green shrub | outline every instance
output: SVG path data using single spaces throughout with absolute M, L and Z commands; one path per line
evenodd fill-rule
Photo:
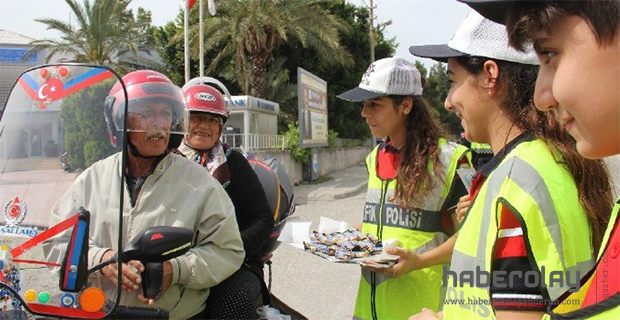
M 109 155 L 108 148 L 109 150 L 107 141 L 102 141 L 90 140 L 85 143 L 83 148 L 84 166 L 88 167 L 99 160 L 106 158 Z
M 61 116 L 64 134 L 64 141 L 65 151 L 67 152 L 70 166 L 75 169 L 85 169 L 93 163 L 115 152 L 111 145 L 108 143 L 108 139 L 103 109 L 105 99 L 113 83 L 109 80 L 96 85 L 84 89 L 64 99 L 62 104 L 60 116 Z
M 299 137 L 299 127 L 295 124 L 289 124 L 288 129 L 285 133 L 287 143 L 286 144 L 286 148 L 290 151 L 292 156 L 294 160 L 302 164 L 308 164 L 310 161 L 310 157 L 311 153 L 309 148 L 305 148 L 301 147 Z
M 329 128 L 328 135 L 328 145 L 330 149 L 332 149 L 338 146 L 338 139 L 339 133 L 334 130 L 330 129 Z

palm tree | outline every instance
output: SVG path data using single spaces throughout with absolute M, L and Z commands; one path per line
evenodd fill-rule
M 326 57 L 334 64 L 345 65 L 353 64 L 351 56 L 343 47 L 340 42 L 339 32 L 347 32 L 347 26 L 323 7 L 325 0 L 229 0 L 218 2 L 218 16 L 205 18 L 205 47 L 224 47 L 210 64 L 207 73 L 213 71 L 225 60 L 233 65 L 239 85 L 244 93 L 259 97 L 266 97 L 269 90 L 268 79 L 276 75 L 269 71 L 270 67 L 281 68 L 282 64 L 279 60 L 272 64 L 274 50 L 291 38 L 295 38 L 305 48 L 310 48 L 319 55 Z M 190 31 L 194 38 L 199 34 L 195 23 Z
M 35 40 L 29 44 L 33 46 L 28 53 L 32 53 L 47 49 L 46 61 L 50 60 L 55 54 L 68 54 L 72 56 L 71 61 L 78 62 L 86 62 L 98 64 L 116 65 L 115 60 L 122 55 L 129 53 L 136 55 L 138 51 L 150 52 L 152 48 L 149 41 L 150 13 L 139 9 L 138 17 L 134 18 L 132 12 L 127 8 L 131 0 L 83 0 L 82 6 L 75 0 L 64 0 L 70 7 L 78 23 L 75 27 L 70 23 L 51 18 L 43 19 L 35 19 L 35 21 L 46 24 L 48 30 L 55 30 L 61 33 L 61 40 L 51 39 Z

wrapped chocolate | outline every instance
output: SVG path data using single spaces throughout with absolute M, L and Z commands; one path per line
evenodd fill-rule
M 349 229 L 341 232 L 325 233 L 314 231 L 309 236 L 310 242 L 303 242 L 305 250 L 323 257 L 331 261 L 340 262 L 360 263 L 355 259 L 367 258 L 372 256 L 381 254 L 383 248 L 380 241 L 375 237 L 368 233 L 365 235 L 358 230 L 354 229 Z

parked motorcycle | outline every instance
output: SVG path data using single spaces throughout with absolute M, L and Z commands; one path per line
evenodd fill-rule
M 106 200 L 107 212 L 90 212 L 88 207 L 71 212 L 64 212 L 64 221 L 51 220 L 51 213 L 58 200 L 73 184 L 79 173 L 94 163 L 111 155 L 126 150 L 121 143 L 119 148 L 111 147 L 106 130 L 106 120 L 103 109 L 111 87 L 122 78 L 113 70 L 102 66 L 67 63 L 41 66 L 25 71 L 15 82 L 0 119 L 0 258 L 0 319 L 64 318 L 85 319 L 165 319 L 169 316 L 166 310 L 154 308 L 140 308 L 119 305 L 122 287 L 116 286 L 113 294 L 104 290 L 88 276 L 111 263 L 117 264 L 117 270 L 127 260 L 140 260 L 147 267 L 182 254 L 191 247 L 192 233 L 184 229 L 160 227 L 147 230 L 127 244 L 128 239 L 123 239 L 123 210 L 124 184 L 104 195 L 93 195 Z M 274 214 L 275 224 L 272 236 L 264 248 L 266 261 L 278 245 L 277 238 L 288 217 L 295 210 L 292 189 L 285 174 L 277 164 L 267 158 L 260 162 L 251 162 L 265 189 Z M 112 242 L 120 256 L 88 269 L 88 239 L 91 215 L 104 214 L 115 217 L 107 228 L 116 231 Z M 58 146 L 58 153 L 43 154 L 34 152 L 32 142 L 37 137 Z M 277 305 L 295 318 L 303 318 L 266 290 L 264 302 Z M 144 296 L 154 296 L 150 284 L 151 274 L 142 274 Z M 121 124 L 126 123 L 126 118 L 114 119 Z M 125 131 L 115 138 L 122 138 Z
M 89 275 L 111 263 L 117 264 L 117 270 L 127 260 L 141 260 L 143 264 L 158 263 L 182 254 L 190 248 L 193 235 L 191 230 L 167 227 L 150 228 L 127 244 L 128 239 L 123 239 L 123 202 L 124 184 L 104 195 L 90 195 L 104 199 L 106 212 L 89 212 L 89 208 L 81 208 L 73 212 L 61 212 L 63 219 L 51 220 L 51 212 L 59 198 L 71 187 L 79 172 L 114 153 L 124 152 L 125 148 L 116 149 L 110 145 L 103 109 L 110 88 L 122 78 L 113 70 L 102 66 L 76 64 L 56 64 L 37 67 L 26 71 L 17 80 L 10 93 L 0 120 L 0 257 L 0 319 L 41 318 L 61 318 L 94 319 L 111 318 L 164 319 L 168 317 L 167 310 L 119 306 L 121 289 L 118 285 L 111 290 L 104 291 Z M 111 242 L 120 255 L 89 270 L 88 258 L 90 218 L 91 214 L 115 217 L 106 227 L 116 231 Z M 31 141 L 36 137 L 49 141 L 58 147 L 58 153 L 43 154 L 34 152 Z M 143 294 L 149 295 L 149 274 L 143 274 Z M 125 118 L 115 120 L 125 124 Z M 76 208 L 85 205 L 76 203 Z

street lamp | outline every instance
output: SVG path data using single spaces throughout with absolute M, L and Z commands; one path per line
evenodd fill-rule
M 388 20 L 384 22 L 377 25 L 377 29 L 378 27 L 382 32 L 384 29 L 384 28 L 392 24 L 392 20 L 390 20 L 392 19 Z

